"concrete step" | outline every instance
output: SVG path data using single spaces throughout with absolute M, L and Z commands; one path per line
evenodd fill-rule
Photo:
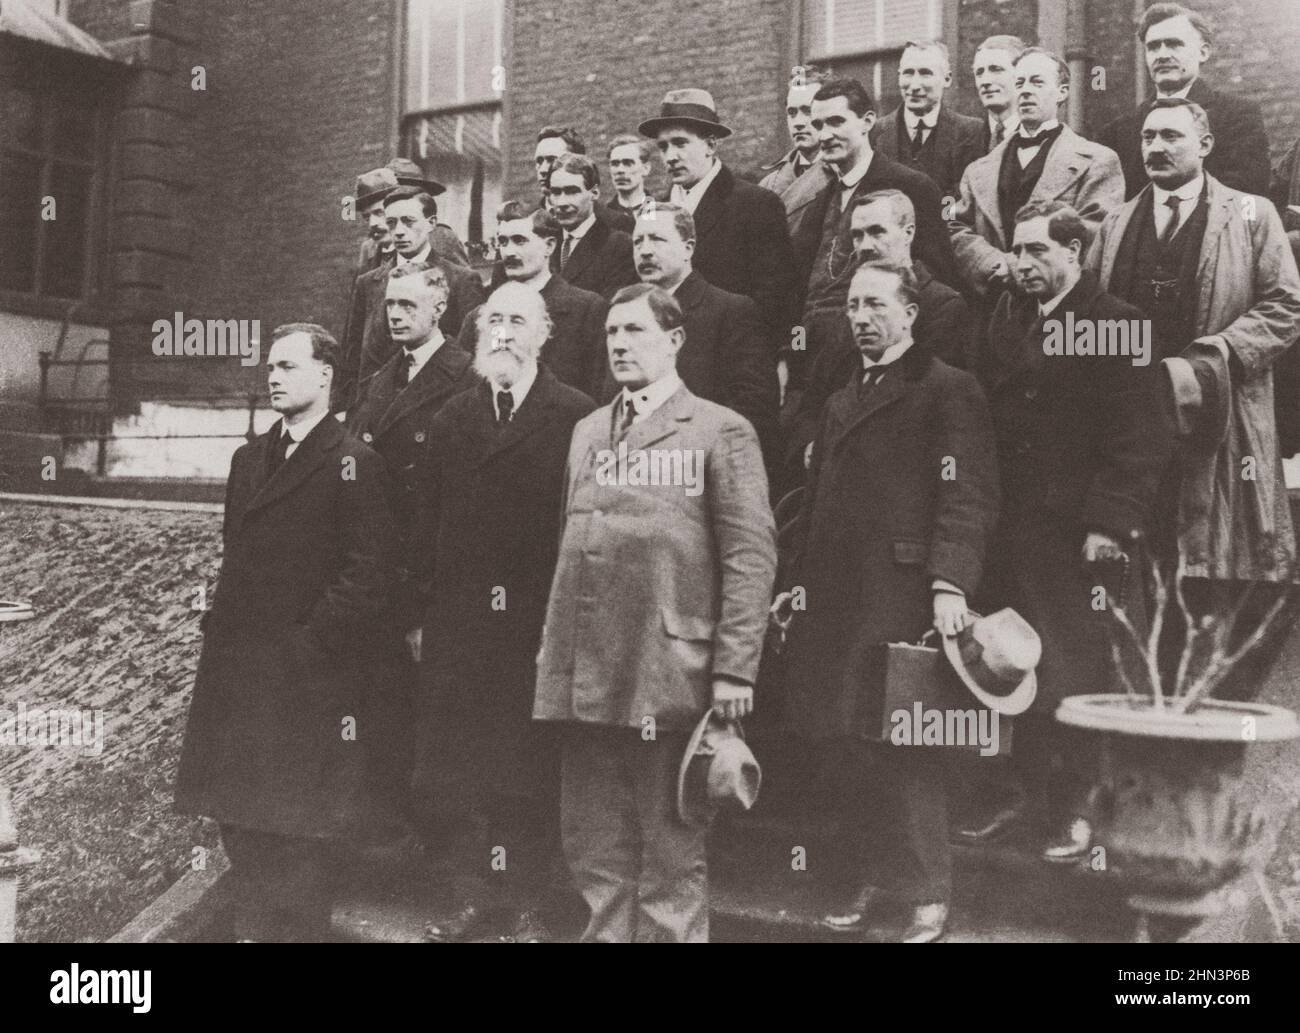
M 1009 843 L 991 847 L 954 847 L 955 887 L 949 942 L 1128 942 L 1136 924 L 1116 880 L 1081 866 L 1058 867 L 1038 861 L 1025 844 Z M 710 876 L 712 939 L 716 942 L 832 942 L 840 938 L 820 927 L 819 918 L 843 902 L 843 890 L 813 872 L 791 870 L 788 853 L 768 833 L 746 830 L 713 845 L 710 858 Z M 416 863 L 378 874 L 383 866 L 373 866 L 345 892 L 332 917 L 337 938 L 351 942 L 421 942 L 425 925 L 450 915 L 456 903 L 452 880 Z M 561 941 L 576 942 L 585 919 L 581 902 L 570 893 L 551 906 L 548 916 Z M 905 911 L 886 912 L 872 937 L 888 941 L 900 936 L 905 926 Z M 489 914 L 480 940 L 492 943 L 508 932 L 506 914 Z

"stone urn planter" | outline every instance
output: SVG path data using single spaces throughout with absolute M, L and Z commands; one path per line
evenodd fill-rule
M 1091 733 L 1099 745 L 1099 766 L 1089 805 L 1095 845 L 1104 849 L 1104 865 L 1124 881 L 1130 906 L 1145 920 L 1139 923 L 1139 940 L 1168 941 L 1184 940 L 1202 920 L 1220 913 L 1229 905 L 1229 888 L 1243 876 L 1253 874 L 1262 881 L 1268 843 L 1258 789 L 1243 776 L 1250 752 L 1300 737 L 1300 721 L 1291 709 L 1262 703 L 1216 699 L 1212 696 L 1251 650 L 1277 644 L 1295 622 L 1300 596 L 1295 589 L 1282 596 L 1255 627 L 1237 628 L 1241 611 L 1190 616 L 1181 591 L 1181 572 L 1167 584 L 1153 571 L 1155 611 L 1150 632 L 1140 635 L 1121 606 L 1110 604 L 1116 623 L 1114 658 L 1125 692 L 1066 697 L 1055 712 L 1058 722 Z M 1171 601 L 1177 603 L 1186 633 L 1183 653 L 1175 670 L 1161 670 L 1158 643 Z

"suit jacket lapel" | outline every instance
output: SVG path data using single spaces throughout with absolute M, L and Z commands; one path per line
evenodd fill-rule
M 418 407 L 432 395 L 447 388 L 458 379 L 469 361 L 467 353 L 460 351 L 448 342 L 444 342 L 407 387 L 398 392 L 381 418 L 374 433 L 377 438 L 405 415 Z M 403 357 L 400 352 L 392 361 L 393 365 Z
M 679 422 L 688 421 L 691 417 L 689 401 L 693 397 L 683 384 L 674 393 L 669 399 L 645 418 L 631 427 L 623 440 L 626 444 L 629 452 L 648 448 L 677 432 Z
M 568 263 L 561 270 L 568 280 L 576 279 L 597 257 L 610 235 L 610 228 L 598 219 L 572 250 Z
M 731 172 L 724 163 L 700 200 L 694 215 L 698 240 L 708 234 L 724 215 L 726 201 L 733 189 L 734 185 Z
M 969 167 L 969 171 L 972 194 L 976 205 L 996 230 L 1000 241 L 1006 241 L 1006 236 L 1001 220 L 1000 206 L 998 202 L 998 178 L 1004 155 L 1011 139 L 1010 135 L 1006 140 L 985 157 L 976 161 Z
M 1207 278 L 1207 268 L 1212 256 L 1216 255 L 1218 247 L 1218 238 L 1234 216 L 1235 208 L 1231 194 L 1216 180 L 1209 177 L 1207 202 L 1208 206 L 1206 226 L 1197 265 L 1197 279 L 1202 285 L 1210 282 Z
M 1066 125 L 1049 152 L 1040 178 L 1031 196 L 1031 200 L 1052 200 L 1058 197 L 1082 177 L 1090 165 L 1089 159 L 1078 151 L 1079 137 Z
M 480 462 L 485 462 L 527 438 L 548 421 L 554 406 L 556 378 L 547 368 L 540 366 L 535 380 L 523 402 L 508 424 L 501 428 L 493 427 Z M 486 412 L 494 413 L 493 403 L 489 393 Z M 493 390 L 492 385 L 486 385 L 489 392 Z
M 884 377 L 863 397 L 859 397 L 857 378 L 836 395 L 833 401 L 839 429 L 831 431 L 827 445 L 828 451 L 832 451 L 851 433 L 878 412 L 900 399 L 905 392 L 904 375 L 889 375 Z
M 245 514 L 264 507 L 291 492 L 300 485 L 325 461 L 328 451 L 344 437 L 344 431 L 340 423 L 330 414 L 320 421 L 273 475 L 263 483 L 246 508 Z M 265 470 L 266 452 L 276 438 L 269 432 L 259 458 Z M 281 427 L 278 423 L 271 429 L 278 433 Z

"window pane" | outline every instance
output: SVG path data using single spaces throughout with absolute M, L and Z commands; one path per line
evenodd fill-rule
M 0 289 L 29 292 L 35 289 L 35 265 L 36 239 L 40 199 L 40 160 L 32 157 L 0 153 L 0 242 Z
M 61 95 L 54 98 L 53 147 L 55 153 L 61 156 L 88 161 L 94 159 L 96 111 L 87 99 Z
M 804 0 L 804 50 L 809 57 L 824 57 L 899 45 L 911 38 L 935 35 L 941 31 L 939 0 Z
M 469 0 L 465 4 L 464 45 L 464 99 L 469 101 L 497 99 L 500 94 L 493 89 L 493 68 L 499 62 L 498 48 L 499 33 L 498 29 L 499 7 L 497 0 Z
M 44 260 L 42 294 L 73 298 L 82 296 L 86 254 L 86 240 L 91 174 L 89 170 L 55 163 L 51 173 L 52 195 L 56 200 L 56 219 L 47 223 Z
M 447 187 L 447 192 L 438 197 L 439 221 L 450 224 L 461 239 L 470 241 L 490 238 L 495 226 L 495 212 L 502 199 L 503 177 L 500 144 L 500 111 L 431 116 L 408 123 L 404 152 L 411 154 L 433 177 Z
M 467 102 L 498 99 L 500 95 L 493 87 L 493 68 L 500 63 L 501 0 L 408 0 L 407 65 L 406 111 L 412 111 Z
M 33 150 L 40 149 L 41 143 L 38 100 L 35 93 L 15 85 L 3 84 L 0 88 L 0 146 L 11 143 Z

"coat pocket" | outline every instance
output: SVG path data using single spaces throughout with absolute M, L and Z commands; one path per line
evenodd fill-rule
M 682 615 L 667 606 L 661 606 L 661 616 L 665 632 L 672 637 L 692 641 L 712 642 L 715 622 L 704 618 Z
M 902 564 L 917 565 L 925 563 L 928 557 L 929 548 L 928 543 L 920 540 L 905 540 L 893 541 L 893 558 L 895 563 Z

